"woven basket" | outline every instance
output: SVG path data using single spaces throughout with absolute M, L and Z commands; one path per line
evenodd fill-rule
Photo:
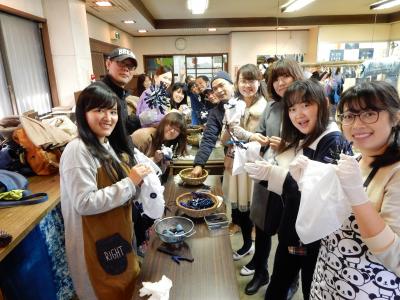
M 213 201 L 213 205 L 211 207 L 204 209 L 197 210 L 193 209 L 187 208 L 181 205 L 180 202 L 187 202 L 193 198 L 192 194 L 190 192 L 188 193 L 184 193 L 177 197 L 176 202 L 177 207 L 188 216 L 195 218 L 199 218 L 210 215 L 216 211 L 218 204 L 218 202 L 217 197 L 210 193 L 201 193 L 206 195 Z
M 199 146 L 200 140 L 200 138 L 198 134 L 193 134 L 195 135 L 188 135 L 187 137 L 187 141 L 189 145 L 195 146 Z
M 181 170 L 179 173 L 179 175 L 183 182 L 189 185 L 199 185 L 203 183 L 206 179 L 208 175 L 208 171 L 204 169 L 202 171 L 202 175 L 199 177 L 189 177 L 189 174 L 192 172 L 193 168 L 188 168 Z
M 187 128 L 187 134 L 190 135 L 194 135 L 200 133 L 201 133 L 202 129 L 203 128 L 199 125 L 192 125 Z

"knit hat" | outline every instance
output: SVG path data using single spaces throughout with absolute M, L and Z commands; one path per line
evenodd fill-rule
M 117 61 L 122 61 L 129 58 L 130 60 L 131 58 L 134 62 L 135 67 L 137 67 L 137 61 L 135 56 L 131 50 L 126 48 L 117 48 L 113 50 L 112 50 L 110 54 L 109 55 L 109 59 L 111 59 Z
M 227 72 L 223 71 L 218 71 L 220 72 L 217 72 L 214 76 L 211 81 L 211 87 L 213 82 L 213 81 L 217 79 L 223 79 L 231 83 L 232 85 L 233 83 L 233 82 L 230 76 Z

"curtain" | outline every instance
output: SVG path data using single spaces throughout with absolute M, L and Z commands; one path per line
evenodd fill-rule
M 17 108 L 17 115 L 32 109 L 41 114 L 51 111 L 51 99 L 47 73 L 40 31 L 38 23 L 7 14 L 0 13 L 0 28 L 5 42 L 1 51 L 4 51 L 7 62 L 10 69 L 11 80 L 13 85 Z
M 12 115 L 12 113 L 13 115 L 11 102 L 7 86 L 7 83 L 4 70 L 4 66 L 0 56 L 0 118 L 5 117 L 3 116 Z

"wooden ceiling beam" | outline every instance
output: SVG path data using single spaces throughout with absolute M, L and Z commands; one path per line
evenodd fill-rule
M 129 0 L 129 1 L 138 11 L 153 27 L 153 28 L 157 28 L 155 26 L 155 21 L 156 21 L 153 16 L 145 6 L 142 2 L 141 0 Z

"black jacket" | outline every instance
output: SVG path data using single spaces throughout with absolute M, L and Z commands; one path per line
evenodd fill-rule
M 128 116 L 127 104 L 125 98 L 129 95 L 127 91 L 113 82 L 110 75 L 106 75 L 103 79 L 102 81 L 118 96 L 119 101 L 119 105 L 121 108 L 121 117 L 125 120 L 125 124 L 128 135 L 131 135 L 133 132 L 141 127 L 139 118 L 135 115 Z
M 221 100 L 214 108 L 209 111 L 205 131 L 204 131 L 199 150 L 196 154 L 194 161 L 194 166 L 198 165 L 203 166 L 205 165 L 211 153 L 214 148 L 220 134 L 222 130 L 223 124 L 223 120 L 225 111 L 224 104 Z
M 295 229 L 295 225 L 300 204 L 301 193 L 298 189 L 297 182 L 288 174 L 283 185 L 283 190 L 282 197 L 284 204 L 283 214 L 279 228 L 278 233 L 279 242 L 284 244 L 287 246 L 300 246 L 300 239 Z M 303 154 L 310 159 L 324 163 L 329 163 L 333 159 L 337 159 L 337 152 L 343 148 L 351 152 L 351 147 L 345 140 L 341 133 L 336 131 L 327 134 L 320 140 L 315 150 L 308 148 L 303 149 Z M 307 246 L 319 244 L 319 241 L 317 241 Z

